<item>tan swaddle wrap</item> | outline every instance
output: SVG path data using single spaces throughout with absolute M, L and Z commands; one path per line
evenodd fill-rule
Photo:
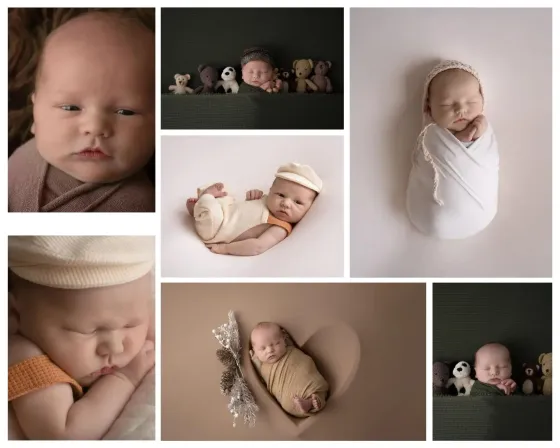
M 35 139 L 31 139 L 15 151 L 8 161 L 8 211 L 13 212 L 155 212 L 155 189 L 145 172 L 140 172 L 121 181 L 106 184 L 84 183 L 74 178 L 46 162 L 36 148 Z
M 296 396 L 306 399 L 310 398 L 314 393 L 321 402 L 320 408 L 322 409 L 326 403 L 326 399 L 329 387 L 326 381 L 317 368 L 312 358 L 297 348 L 292 346 L 288 346 L 285 354 L 281 359 L 274 363 L 262 363 L 259 368 L 259 372 L 266 384 L 268 390 L 277 400 L 285 411 L 294 416 L 299 417 L 304 417 L 312 415 L 312 412 L 303 414 L 297 410 L 294 404 L 293 397 Z

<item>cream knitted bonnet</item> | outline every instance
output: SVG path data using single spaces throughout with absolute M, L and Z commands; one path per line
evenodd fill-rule
M 148 236 L 10 236 L 8 243 L 8 266 L 16 275 L 33 283 L 55 288 L 72 289 L 81 289 L 123 284 L 137 279 L 148 273 L 154 265 L 154 237 Z
M 423 128 L 418 137 L 416 149 L 422 152 L 425 160 L 432 166 L 434 173 L 433 198 L 440 205 L 444 204 L 437 196 L 437 190 L 439 183 L 439 174 L 435 165 L 434 161 L 424 143 L 425 136 L 430 126 L 435 125 L 429 111 L 429 88 L 432 81 L 437 75 L 447 70 L 456 69 L 463 70 L 469 73 L 476 78 L 479 84 L 483 103 L 483 111 L 485 100 L 483 86 L 478 73 L 474 68 L 469 65 L 456 60 L 445 60 L 434 67 L 428 75 L 425 81 L 422 102 Z

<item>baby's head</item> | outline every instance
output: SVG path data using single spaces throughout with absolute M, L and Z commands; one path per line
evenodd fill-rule
M 268 81 L 272 80 L 274 73 L 274 62 L 269 52 L 261 48 L 256 47 L 245 50 L 241 58 L 242 78 L 244 82 L 252 86 L 258 87 Z
M 472 120 L 483 112 L 484 104 L 484 96 L 478 73 L 471 67 L 457 61 L 446 61 L 434 68 L 430 73 L 426 81 L 424 110 L 437 125 L 455 132 L 464 130 Z
M 146 339 L 153 311 L 153 238 L 137 237 L 9 237 L 9 259 L 11 287 L 11 306 L 17 317 L 18 332 L 36 345 L 51 358 L 53 362 L 84 386 L 89 386 L 102 375 L 126 365 L 138 354 Z
M 273 363 L 279 361 L 286 352 L 286 344 L 285 337 L 279 325 L 271 322 L 261 322 L 255 326 L 251 333 L 251 342 L 252 348 L 259 361 L 263 363 Z
M 32 130 L 35 135 L 39 153 L 47 162 L 82 182 L 106 183 L 121 180 L 141 170 L 155 153 L 155 34 L 137 20 L 118 13 L 106 12 L 85 13 L 68 21 L 56 29 L 47 37 L 39 63 L 32 97 L 34 122 Z
M 322 181 L 311 167 L 294 163 L 290 163 L 280 167 L 275 176 L 276 177 L 270 189 L 267 199 L 267 208 L 273 216 L 283 221 L 294 224 L 300 221 L 305 215 L 311 207 L 315 199 L 322 189 Z
M 474 365 L 477 379 L 481 382 L 495 385 L 506 379 L 511 377 L 512 371 L 511 360 L 509 350 L 501 344 L 497 343 L 489 343 L 478 349 L 475 355 L 475 361 Z

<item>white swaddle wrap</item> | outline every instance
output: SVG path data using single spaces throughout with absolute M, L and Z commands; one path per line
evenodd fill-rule
M 436 75 L 447 69 L 462 69 L 472 74 L 480 81 L 477 72 L 469 66 L 456 61 L 445 61 L 434 68 L 426 80 L 423 103 L 424 121 L 424 128 L 419 137 L 413 155 L 412 168 L 409 176 L 406 204 L 408 215 L 414 226 L 424 234 L 443 239 L 457 239 L 469 237 L 479 232 L 489 225 L 497 213 L 499 174 L 499 160 L 498 145 L 492 128 L 489 124 L 485 133 L 468 146 L 459 140 L 448 130 L 434 123 L 427 111 L 427 99 L 429 84 Z

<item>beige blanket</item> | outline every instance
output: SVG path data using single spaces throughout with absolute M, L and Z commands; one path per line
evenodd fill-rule
M 323 408 L 326 402 L 326 398 L 329 387 L 325 379 L 319 372 L 312 358 L 307 355 L 300 350 L 288 345 L 286 354 L 281 359 L 274 363 L 262 363 L 259 368 L 260 373 L 266 384 L 268 390 L 277 400 L 285 411 L 294 416 L 299 417 L 305 417 L 313 414 L 307 413 L 303 414 L 296 409 L 292 397 L 297 396 L 306 399 L 310 398 L 314 393 L 321 402 L 321 408 Z

